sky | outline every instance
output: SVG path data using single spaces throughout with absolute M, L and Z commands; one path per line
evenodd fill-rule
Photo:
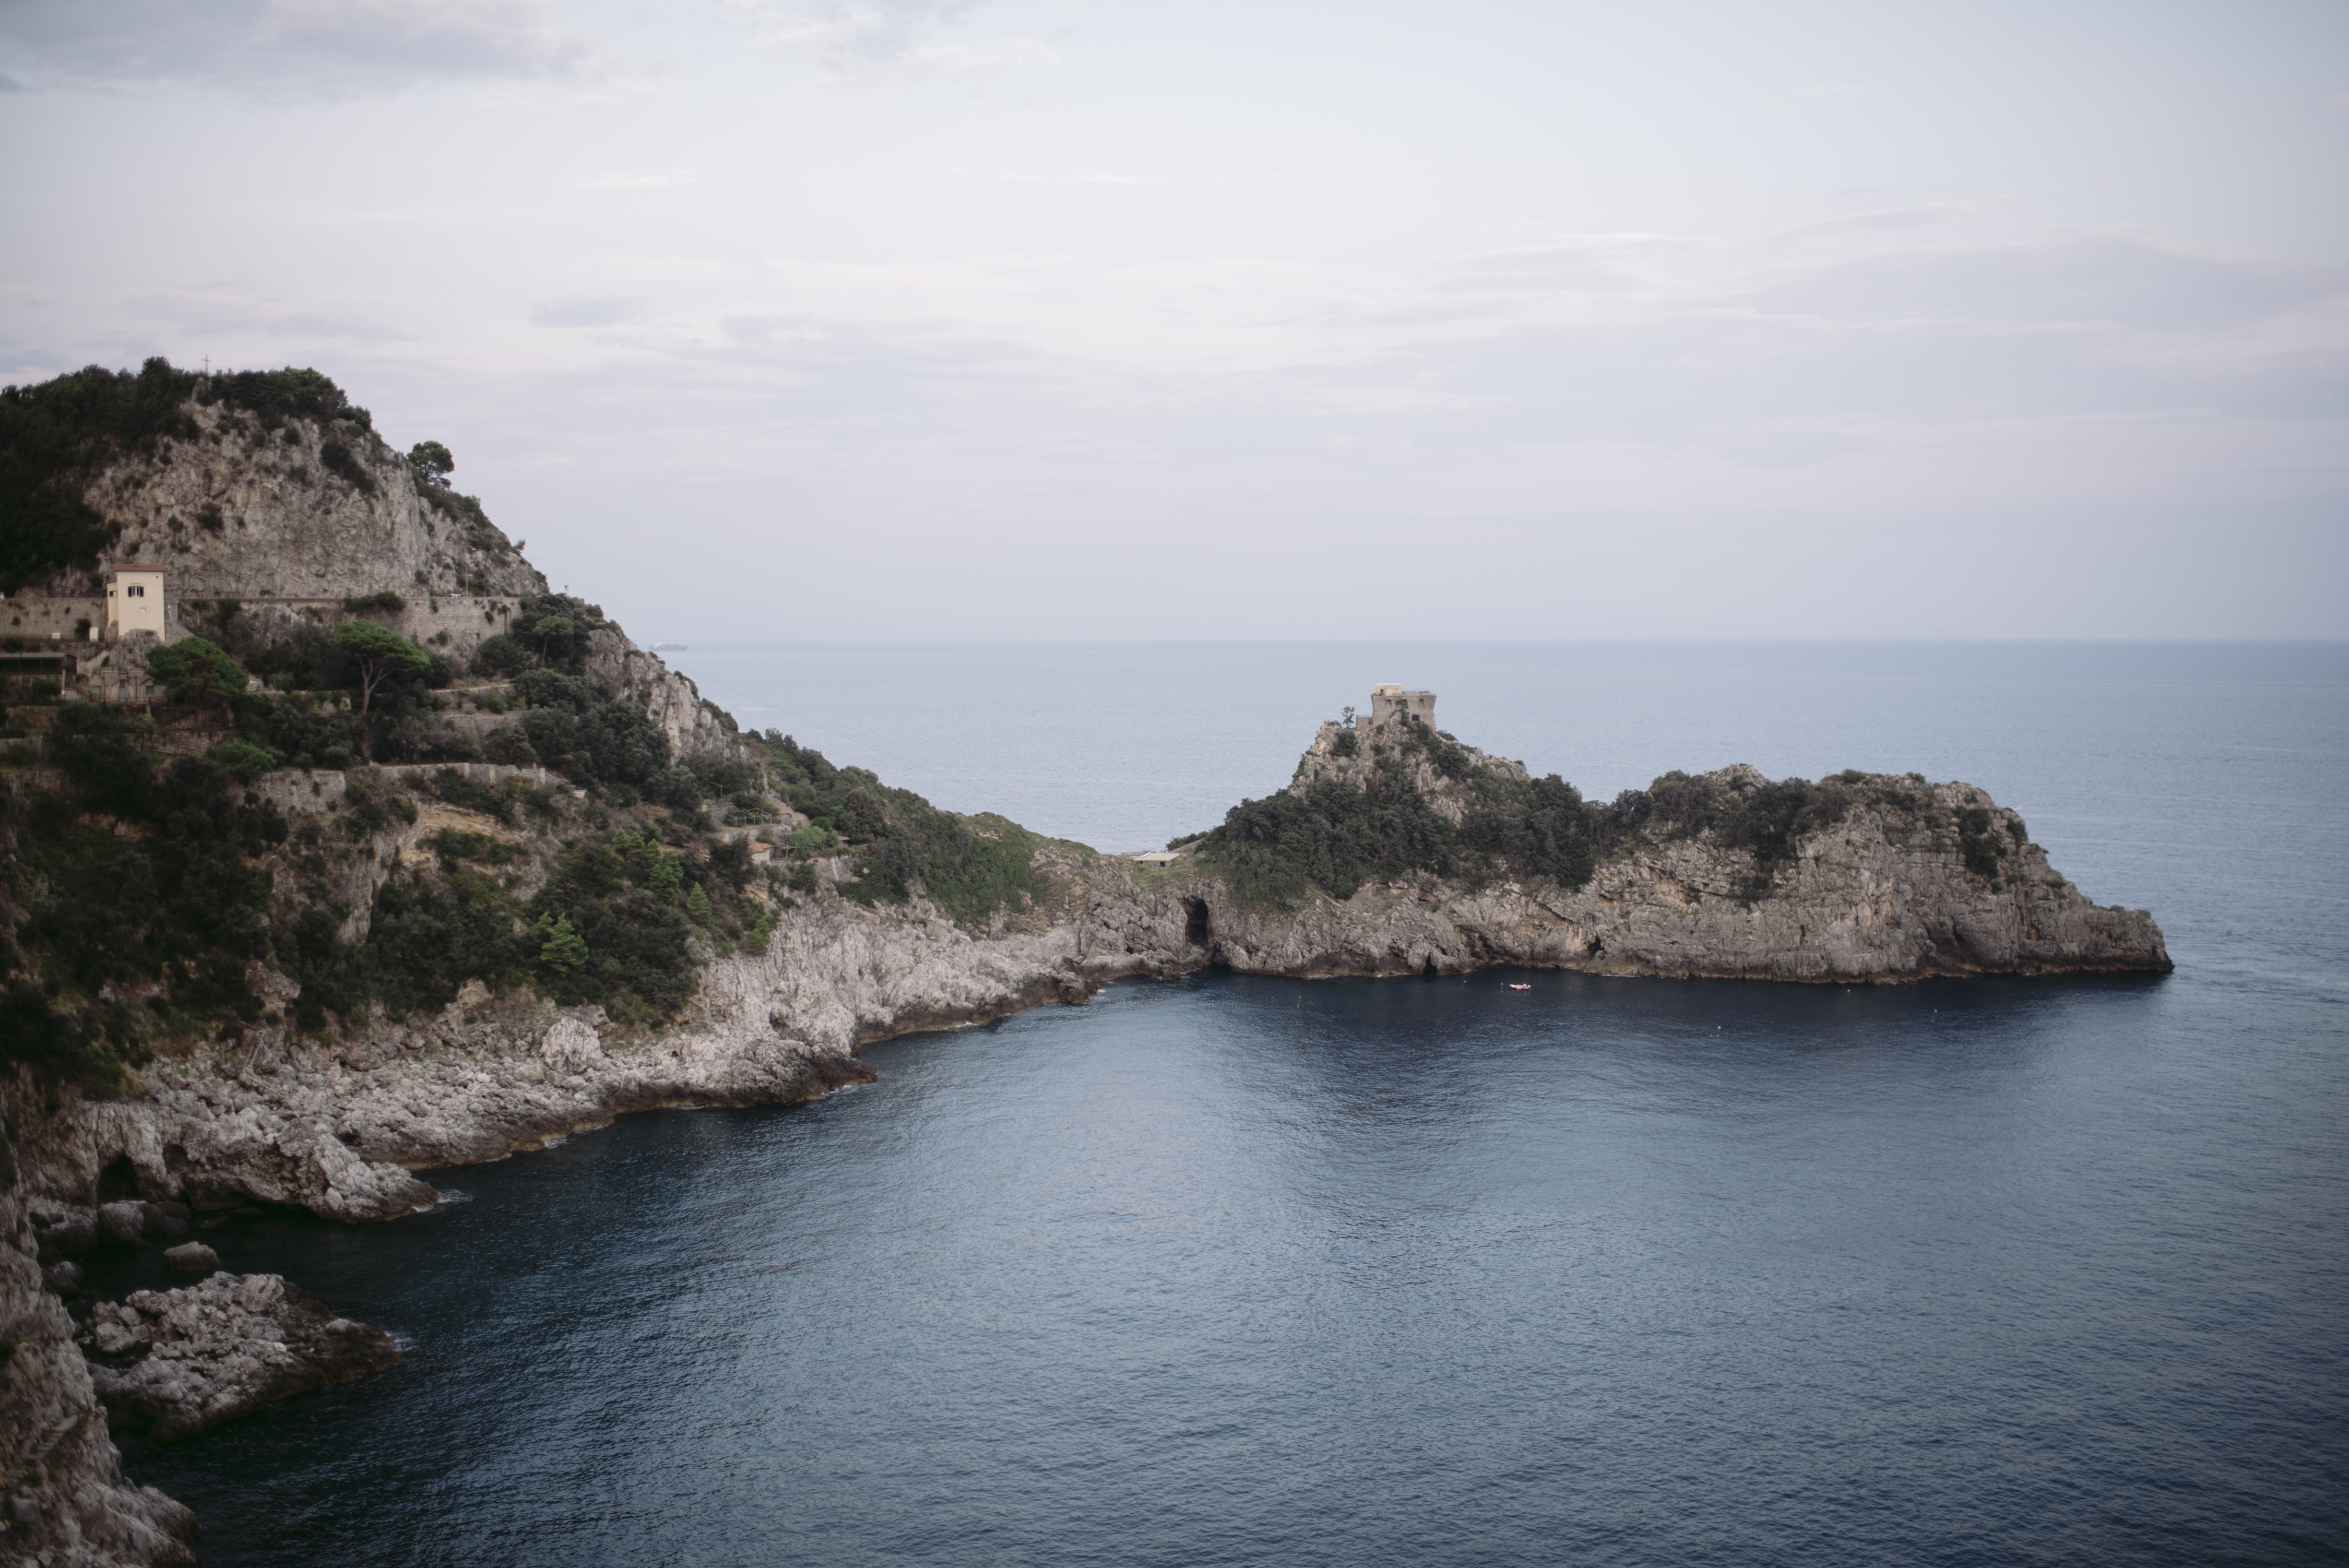
M 2349 5 L 2322 3 L 1609 4 L 1019 0 L 674 0 L 659 6 L 531 0 L 0 0 L 0 380 L 24 384 L 85 365 L 315 366 L 336 377 L 398 446 L 432 438 L 533 562 L 650 643 L 1317 638 L 2342 638 L 2349 626 Z

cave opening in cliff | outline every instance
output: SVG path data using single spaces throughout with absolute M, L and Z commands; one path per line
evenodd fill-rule
M 1187 900 L 1186 942 L 1193 946 L 1205 947 L 1209 944 L 1212 934 L 1208 905 L 1204 899 Z
M 137 1171 L 128 1153 L 118 1156 L 102 1169 L 98 1174 L 96 1191 L 97 1202 L 100 1204 L 141 1198 Z

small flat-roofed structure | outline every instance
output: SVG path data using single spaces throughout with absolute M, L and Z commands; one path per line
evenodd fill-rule
M 124 563 L 115 566 L 107 583 L 105 634 L 109 641 L 134 632 L 150 632 L 160 639 L 165 632 L 164 570 L 160 564 Z
M 1132 857 L 1137 863 L 1162 867 L 1173 864 L 1179 857 L 1179 852 L 1171 851 L 1155 851 L 1137 854 Z

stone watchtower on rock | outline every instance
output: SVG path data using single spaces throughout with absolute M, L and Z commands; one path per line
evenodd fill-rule
M 1436 696 L 1432 691 L 1406 691 L 1399 685 L 1381 684 L 1373 686 L 1368 727 L 1374 729 L 1394 719 L 1415 718 L 1433 729 L 1433 711 Z

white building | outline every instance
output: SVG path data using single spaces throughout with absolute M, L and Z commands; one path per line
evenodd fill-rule
M 116 565 L 108 580 L 104 638 L 110 642 L 134 632 L 148 632 L 161 639 L 165 631 L 164 572 L 160 565 L 128 563 Z

